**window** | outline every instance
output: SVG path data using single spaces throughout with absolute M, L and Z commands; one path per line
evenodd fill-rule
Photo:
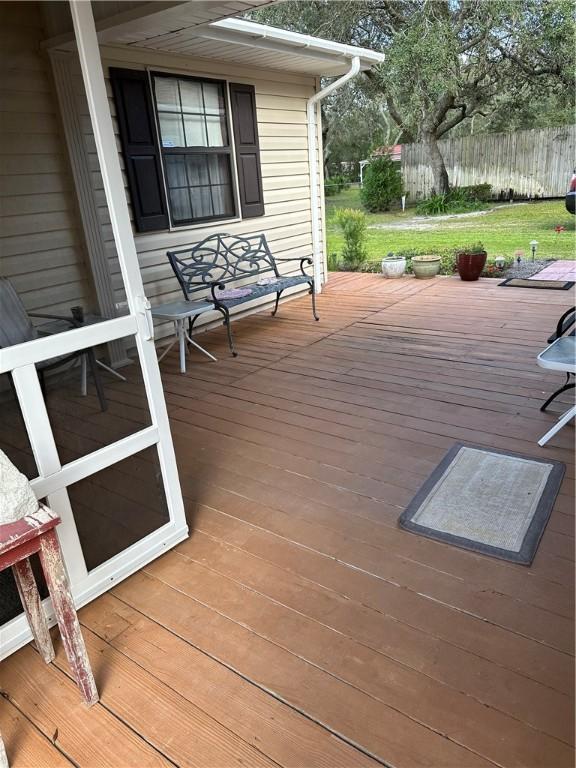
M 230 104 L 227 100 L 226 86 L 222 81 L 156 73 L 151 76 L 143 69 L 110 67 L 109 71 L 116 109 L 118 128 L 124 159 L 135 231 L 140 233 L 167 230 L 171 223 L 179 226 L 234 217 L 240 211 L 243 219 L 265 215 L 255 89 L 251 84 L 229 83 Z M 232 173 L 234 161 L 238 182 L 237 195 Z M 231 130 L 234 134 L 234 153 L 231 146 Z
M 168 202 L 172 223 L 176 226 L 214 219 L 230 218 L 236 215 L 231 166 L 232 156 L 226 106 L 225 90 L 223 82 L 154 74 L 153 84 Z

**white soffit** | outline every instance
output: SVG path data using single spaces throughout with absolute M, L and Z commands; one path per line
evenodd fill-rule
M 352 57 L 360 57 L 361 69 L 366 70 L 384 60 L 384 55 L 373 51 L 276 28 L 237 18 L 226 18 L 193 27 L 187 27 L 151 36 L 134 29 L 119 36 L 111 35 L 112 30 L 107 31 L 106 42 L 113 45 L 127 45 L 131 48 L 140 48 L 187 56 L 233 62 L 238 64 L 268 69 L 314 75 L 337 76 L 348 71 Z M 227 5 L 240 5 L 240 3 L 230 3 Z

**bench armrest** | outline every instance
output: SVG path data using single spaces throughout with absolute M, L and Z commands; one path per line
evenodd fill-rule
M 212 300 L 216 306 L 220 303 L 215 293 L 216 290 L 225 290 L 225 284 L 217 281 L 213 281 L 208 284 L 210 288 Z
M 289 262 L 300 261 L 300 267 L 301 271 L 304 276 L 309 277 L 309 276 L 304 269 L 304 265 L 313 265 L 313 260 L 309 257 L 294 257 L 290 258 L 275 258 L 275 262 Z

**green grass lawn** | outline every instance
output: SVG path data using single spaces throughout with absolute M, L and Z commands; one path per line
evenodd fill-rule
M 534 239 L 538 241 L 537 258 L 549 258 L 564 259 L 576 258 L 575 247 L 575 217 L 566 211 L 563 199 L 517 205 L 507 205 L 479 216 L 437 220 L 433 217 L 423 220 L 415 220 L 415 208 L 408 208 L 406 212 L 396 211 L 379 214 L 368 214 L 367 248 L 370 260 L 380 259 L 389 252 L 405 251 L 432 252 L 436 249 L 457 248 L 477 242 L 483 243 L 491 259 L 496 256 L 514 256 L 517 250 L 523 250 L 527 258 L 531 255 L 529 243 Z M 326 200 L 328 253 L 340 253 L 344 241 L 333 217 L 337 208 L 361 208 L 358 188 L 352 188 Z M 555 233 L 555 227 L 560 225 L 566 227 L 566 232 Z

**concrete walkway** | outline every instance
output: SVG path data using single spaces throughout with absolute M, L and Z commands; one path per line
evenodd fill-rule
M 536 274 L 528 279 L 541 280 L 575 281 L 576 281 L 576 260 L 559 260 L 552 263 Z

